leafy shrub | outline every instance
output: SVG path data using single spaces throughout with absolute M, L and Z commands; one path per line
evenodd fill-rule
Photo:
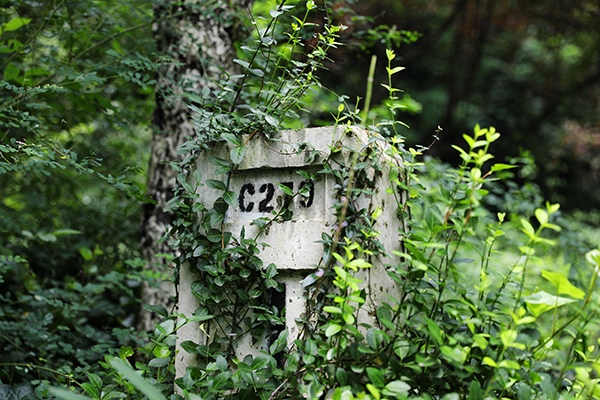
M 131 329 L 138 309 L 139 281 L 152 279 L 143 274 L 137 251 L 142 177 L 140 167 L 145 166 L 144 144 L 149 140 L 147 121 L 152 102 L 149 72 L 157 64 L 132 50 L 144 42 L 152 47 L 152 41 L 140 29 L 150 22 L 150 13 L 134 3 L 113 5 L 108 19 L 104 6 L 92 1 L 64 3 L 9 0 L 0 10 L 0 69 L 4 72 L 0 78 L 0 186 L 2 190 L 0 206 L 0 382 L 11 386 L 50 379 L 66 382 L 95 366 L 105 353 L 115 353 L 122 345 L 140 345 L 139 335 Z M 123 20 L 136 23 L 137 28 L 121 30 Z
M 200 92 L 192 101 L 198 130 L 207 135 L 187 141 L 181 149 L 190 155 L 183 163 L 172 165 L 179 172 L 177 193 L 169 204 L 178 217 L 171 234 L 181 268 L 192 266 L 203 278 L 193 289 L 202 307 L 192 316 L 170 314 L 159 306 L 147 307 L 164 317 L 152 340 L 134 352 L 130 345 L 113 352 L 115 345 L 135 341 L 129 329 L 115 329 L 111 338 L 102 326 L 127 321 L 135 293 L 133 281 L 141 279 L 136 262 L 124 263 L 118 252 L 130 253 L 133 246 L 126 237 L 113 243 L 106 267 L 97 265 L 106 249 L 93 240 L 79 240 L 78 225 L 59 225 L 65 216 L 57 209 L 47 220 L 52 229 L 27 229 L 30 219 L 12 219 L 0 262 L 3 347 L 10 360 L 2 363 L 4 378 L 14 383 L 30 380 L 29 369 L 34 368 L 37 378 L 64 384 L 61 391 L 42 381 L 34 396 L 74 399 L 131 398 L 275 399 L 292 398 L 363 399 L 401 398 L 430 399 L 490 399 L 597 398 L 598 342 L 595 315 L 598 304 L 593 292 L 600 267 L 600 251 L 589 251 L 576 279 L 567 278 L 568 266 L 555 264 L 552 248 L 556 243 L 558 205 L 516 204 L 509 199 L 498 200 L 496 177 L 509 172 L 513 165 L 492 164 L 489 146 L 501 136 L 492 128 L 476 127 L 472 135 L 464 135 L 466 147 L 454 146 L 463 161 L 459 168 L 422 163 L 423 149 L 405 149 L 397 133 L 401 103 L 391 78 L 402 69 L 392 65 L 396 55 L 388 50 L 387 114 L 368 128 L 374 140 L 384 141 L 405 163 L 393 171 L 390 187 L 400 187 L 407 201 L 398 201 L 398 213 L 407 226 L 398 263 L 389 266 L 389 275 L 401 289 L 401 296 L 379 306 L 373 323 L 360 322 L 356 315 L 368 293 L 356 287 L 375 250 L 381 250 L 372 226 L 374 215 L 356 205 L 368 185 L 365 169 L 375 168 L 379 153 L 365 154 L 362 167 L 318 171 L 335 177 L 340 188 L 349 188 L 346 197 L 340 189 L 335 207 L 342 229 L 324 233 L 324 258 L 330 259 L 306 291 L 318 318 L 306 319 L 307 333 L 288 347 L 288 332 L 281 330 L 282 310 L 267 306 L 280 289 L 276 266 L 262 266 L 259 238 L 243 238 L 235 244 L 222 224 L 234 198 L 226 183 L 245 156 L 245 141 L 271 132 L 297 117 L 296 108 L 303 95 L 319 85 L 315 74 L 337 42 L 341 27 L 328 25 L 316 34 L 317 42 L 306 55 L 298 51 L 316 30 L 307 17 L 317 6 L 310 0 L 303 9 L 306 13 L 287 26 L 282 24 L 292 9 L 283 3 L 274 9 L 247 45 L 240 48 L 241 81 L 226 81 L 220 93 Z M 253 308 L 253 316 L 243 320 L 256 338 L 271 335 L 269 347 L 258 355 L 238 359 L 232 337 L 216 337 L 207 343 L 182 342 L 182 351 L 197 354 L 197 363 L 176 379 L 173 362 L 178 329 L 189 323 L 221 323 L 224 332 L 240 330 L 236 312 L 241 306 Z M 22 151 L 34 164 L 6 163 L 18 172 L 55 170 L 50 176 L 59 177 L 58 153 L 35 144 L 24 146 L 16 140 L 0 148 L 4 155 Z M 228 159 L 212 158 L 224 180 L 203 181 L 195 169 L 196 156 L 217 143 L 231 147 Z M 341 103 L 335 116 L 338 125 L 363 124 L 359 107 Z M 214 205 L 200 202 L 196 184 L 205 184 L 224 193 Z M 496 206 L 515 205 L 510 211 L 532 211 L 524 215 L 491 213 L 483 204 Z M 254 221 L 263 228 L 286 218 L 286 208 L 272 217 Z M 30 129 L 37 123 L 16 112 L 23 128 Z M 135 73 L 124 80 L 144 78 L 137 83 L 143 88 L 150 81 Z M 3 205 L 14 208 L 24 200 L 14 198 Z M 83 83 L 91 86 L 97 78 L 87 73 Z M 83 283 L 72 277 L 82 272 Z M 66 265 L 72 274 L 59 273 Z M 7 182 L 20 188 L 16 179 Z M 173 394 L 174 383 L 181 394 Z
M 356 315 L 369 294 L 359 288 L 360 270 L 369 267 L 369 259 L 381 248 L 371 222 L 376 216 L 357 206 L 356 199 L 366 195 L 367 177 L 360 169 L 377 168 L 378 154 L 361 154 L 366 162 L 359 168 L 323 169 L 320 174 L 332 174 L 347 191 L 334 206 L 342 228 L 323 234 L 324 259 L 332 259 L 309 284 L 306 293 L 316 310 L 316 319 L 305 318 L 306 334 L 287 347 L 288 332 L 281 329 L 281 310 L 267 305 L 279 288 L 276 265 L 263 266 L 259 254 L 260 238 L 243 237 L 236 243 L 223 227 L 225 215 L 234 198 L 226 182 L 245 155 L 244 144 L 258 132 L 268 132 L 293 115 L 294 102 L 289 93 L 302 94 L 314 82 L 307 78 L 319 63 L 318 52 L 305 65 L 289 57 L 271 70 L 261 57 L 276 41 L 264 39 L 276 30 L 270 25 L 246 49 L 262 71 L 278 71 L 275 82 L 265 83 L 250 61 L 237 62 L 245 68 L 244 84 L 227 83 L 228 90 L 211 103 L 208 94 L 197 101 L 198 129 L 212 135 L 185 143 L 184 149 L 195 156 L 217 143 L 227 143 L 231 150 L 228 159 L 212 158 L 223 179 L 206 181 L 195 171 L 195 157 L 173 166 L 180 172 L 178 191 L 170 203 L 178 218 L 171 234 L 179 254 L 180 268 L 192 267 L 201 278 L 191 289 L 201 304 L 194 316 L 171 315 L 159 307 L 150 307 L 166 319 L 157 328 L 155 341 L 143 349 L 147 362 L 127 363 L 133 352 L 124 350 L 119 359 L 106 358 L 105 372 L 79 385 L 92 399 L 113 396 L 162 398 L 245 399 L 323 398 L 328 399 L 543 399 L 594 398 L 600 395 L 597 385 L 598 361 L 595 287 L 600 267 L 600 249 L 588 252 L 575 280 L 569 277 L 568 267 L 555 260 L 557 235 L 562 229 L 554 222 L 560 207 L 554 203 L 539 207 L 534 196 L 530 214 L 516 215 L 528 207 L 515 207 L 512 214 L 490 212 L 484 205 L 488 198 L 496 200 L 495 207 L 514 203 L 498 201 L 498 178 L 516 166 L 501 163 L 491 164 L 490 146 L 501 137 L 495 129 L 476 126 L 472 135 L 463 135 L 466 146 L 453 145 L 463 162 L 458 168 L 422 162 L 424 149 L 403 148 L 402 139 L 395 135 L 398 122 L 397 93 L 390 80 L 401 68 L 393 67 L 394 53 L 388 50 L 389 117 L 369 127 L 373 141 L 384 140 L 405 163 L 393 169 L 390 186 L 402 189 L 406 200 L 398 202 L 398 215 L 407 223 L 398 263 L 388 266 L 388 273 L 401 289 L 401 296 L 379 305 L 373 323 L 362 322 Z M 215 335 L 206 343 L 183 342 L 181 351 L 197 355 L 197 363 L 188 367 L 185 374 L 174 381 L 181 395 L 172 393 L 174 339 L 184 323 L 219 323 L 221 331 L 235 333 L 246 325 L 257 340 L 271 334 L 270 346 L 256 356 L 236 357 L 234 335 Z M 249 103 L 240 114 L 231 113 L 239 100 L 252 102 L 252 95 L 235 92 L 254 87 L 269 87 L 268 102 Z M 341 104 L 335 118 L 339 124 L 361 123 L 359 109 Z M 203 205 L 195 188 L 202 183 L 223 193 L 214 204 Z M 286 219 L 286 207 L 270 217 L 253 222 L 263 228 Z M 247 305 L 254 311 L 240 322 L 235 312 Z M 295 43 L 305 20 L 297 19 L 290 43 Z M 326 44 L 335 43 L 335 29 L 318 38 Z M 281 21 L 288 8 L 279 7 L 270 14 Z M 75 399 L 73 392 L 52 390 L 58 396 Z M 292 85 L 280 93 L 282 81 Z M 288 75 L 288 65 L 300 66 Z M 248 90 L 260 100 L 262 93 Z
M 263 354 L 237 359 L 233 349 L 215 342 L 211 345 L 184 343 L 182 351 L 197 352 L 199 365 L 188 368 L 188 373 L 176 382 L 187 398 L 300 398 L 361 399 L 404 398 L 435 399 L 473 399 L 594 398 L 598 396 L 595 376 L 598 366 L 597 331 L 594 319 L 598 304 L 594 291 L 600 267 L 600 249 L 587 253 L 586 287 L 582 289 L 572 284 L 563 272 L 545 265 L 554 261 L 543 253 L 556 244 L 544 234 L 561 229 L 551 221 L 558 210 L 558 204 L 537 208 L 532 219 L 519 217 L 517 230 L 500 212 L 495 220 L 481 204 L 487 194 L 486 183 L 495 173 L 512 167 L 505 164 L 486 166 L 491 157 L 487 149 L 500 135 L 493 130 L 476 127 L 473 136 L 466 136 L 467 148 L 457 148 L 464 161 L 460 167 L 448 169 L 442 179 L 420 183 L 418 151 L 410 149 L 405 153 L 405 169 L 399 171 L 396 183 L 410 193 L 408 204 L 399 204 L 409 224 L 402 263 L 391 266 L 390 275 L 402 289 L 402 296 L 378 307 L 376 324 L 359 324 L 356 313 L 368 294 L 352 287 L 361 280 L 354 274 L 357 269 L 369 267 L 366 261 L 377 235 L 367 235 L 357 240 L 344 239 L 334 256 L 337 268 L 324 271 L 324 279 L 338 282 L 327 290 L 317 324 L 307 337 L 296 339 L 293 348 L 287 348 L 287 331 L 282 331 Z M 108 371 L 105 383 L 96 383 L 97 389 L 120 390 L 136 399 L 136 389 L 147 395 L 149 391 L 159 398 L 172 389 L 165 385 L 165 370 L 174 373 L 172 364 L 174 335 L 186 320 L 185 316 L 172 315 L 180 321 L 177 326 L 169 318 L 157 328 L 158 339 L 144 352 L 150 356 L 149 363 L 136 365 L 147 377 L 148 381 L 136 381 L 130 365 L 107 358 Z M 259 279 L 269 282 L 260 264 L 239 260 L 234 264 L 231 257 L 242 252 L 244 247 L 211 250 L 216 258 L 227 260 L 229 268 L 255 270 Z M 204 290 L 200 303 L 208 310 L 216 310 L 212 305 L 216 295 Z M 212 280 L 231 276 L 231 271 L 212 272 Z M 281 323 L 266 309 L 263 316 L 273 316 L 267 326 L 275 327 Z M 364 223 L 355 215 L 348 215 L 348 226 Z M 213 316 L 200 313 L 189 322 L 210 320 Z M 520 246 L 511 238 L 501 245 L 502 237 L 512 235 L 519 237 Z M 97 398 L 87 384 L 82 386 L 88 395 Z M 247 240 L 246 249 L 252 249 L 252 240 Z M 54 392 L 69 399 L 70 393 Z M 121 358 L 126 359 L 133 352 L 124 352 Z M 361 196 L 357 188 L 353 196 Z

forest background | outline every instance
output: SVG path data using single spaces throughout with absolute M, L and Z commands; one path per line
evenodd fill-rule
M 4 357 L 0 363 L 2 384 L 19 385 L 32 373 L 38 379 L 55 379 L 57 373 L 66 376 L 95 363 L 101 355 L 126 344 L 134 346 L 143 341 L 135 331 L 141 282 L 163 279 L 144 270 L 139 249 L 140 223 L 145 201 L 145 190 L 157 69 L 173 60 L 158 52 L 152 34 L 152 3 L 147 1 L 60 1 L 6 0 L 0 10 L 0 140 L 0 287 L 0 344 Z M 400 132 L 411 146 L 428 145 L 436 139 L 428 155 L 453 164 L 459 159 L 451 147 L 476 124 L 495 126 L 504 136 L 494 149 L 497 159 L 509 159 L 523 166 L 512 180 L 496 187 L 487 207 L 508 212 L 530 213 L 546 199 L 563 204 L 563 223 L 584 236 L 564 236 L 565 250 L 588 249 L 598 245 L 600 160 L 600 8 L 596 1 L 384 1 L 333 1 L 333 18 L 347 26 L 340 40 L 346 44 L 334 50 L 319 79 L 330 91 L 314 91 L 305 99 L 303 111 L 293 127 L 331 124 L 332 104 L 343 94 L 352 105 L 357 96 L 364 97 L 371 55 L 378 55 L 381 65 L 374 76 L 373 113 L 382 108 L 388 92 L 376 84 L 387 80 L 383 62 L 386 49 L 395 49 L 397 62 L 406 68 L 396 82 L 404 91 L 397 101 L 403 108 L 402 120 L 409 126 Z M 276 2 L 257 2 L 255 8 L 273 9 Z

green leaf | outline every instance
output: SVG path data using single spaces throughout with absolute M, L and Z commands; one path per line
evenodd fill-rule
M 15 79 L 19 76 L 20 70 L 18 66 L 13 63 L 8 63 L 5 68 L 3 74 L 4 80 L 9 81 Z
M 284 192 L 284 194 L 291 197 L 294 196 L 294 192 L 293 191 L 289 186 L 279 183 L 277 183 L 278 188 Z
M 40 240 L 44 242 L 56 242 L 57 238 L 56 237 L 53 233 L 45 232 L 41 232 L 37 234 L 37 235 Z
M 213 164 L 217 166 L 217 173 L 222 174 L 224 174 L 230 172 L 232 167 L 230 161 L 225 159 L 214 156 L 209 156 L 209 161 Z
M 535 253 L 535 249 L 531 247 L 527 246 L 519 246 L 519 250 L 525 255 L 528 256 L 533 256 Z
M 496 362 L 491 358 L 489 356 L 485 356 L 482 360 L 483 364 L 496 368 L 498 366 Z
M 452 346 L 442 346 L 440 347 L 442 357 L 449 361 L 460 365 L 464 364 L 465 361 L 468 355 L 468 353 L 465 349 L 460 346 L 450 347 Z
M 516 330 L 512 330 L 508 329 L 510 330 L 505 330 L 500 333 L 500 336 L 503 346 L 507 348 L 511 347 L 523 350 L 525 349 L 525 345 L 522 343 L 517 342 L 517 338 L 518 334 Z
M 523 218 L 520 220 L 523 227 L 523 232 L 532 240 L 536 238 L 535 231 L 532 225 L 525 219 Z
M 157 344 L 153 349 L 152 354 L 157 358 L 166 358 L 170 356 L 171 352 L 171 351 L 167 345 L 163 344 Z
M 520 367 L 519 363 L 513 360 L 502 360 L 502 361 L 498 363 L 498 367 L 501 368 L 517 370 L 521 368 Z
M 441 399 L 442 400 L 459 400 L 460 398 L 460 396 L 456 393 L 447 393 L 449 394 L 445 394 Z
M 287 340 L 289 333 L 287 330 L 281 331 L 274 343 L 270 346 L 269 350 L 271 355 L 275 355 L 275 354 L 279 353 L 285 349 L 287 345 Z
M 10 39 L 10 40 L 0 43 L 0 54 L 12 53 L 16 53 L 17 52 L 23 47 L 23 43 L 18 40 L 14 39 Z
M 343 386 L 347 385 L 348 381 L 348 375 L 346 371 L 343 368 L 339 367 L 336 369 L 336 373 L 335 373 L 337 381 L 338 381 L 339 385 Z
M 203 254 L 206 250 L 205 246 L 201 245 L 199 245 L 194 249 L 193 253 L 193 257 L 198 257 Z
M 248 70 L 253 74 L 259 77 L 263 77 L 264 75 L 264 71 L 260 69 L 256 68 L 249 68 Z
M 278 128 L 280 124 L 280 121 L 276 118 L 270 115 L 265 115 L 265 121 L 270 125 L 276 128 Z
M 330 323 L 325 333 L 326 337 L 331 337 L 333 336 L 342 330 L 342 326 L 338 324 L 332 323 Z
M 585 295 L 585 292 L 575 286 L 565 277 L 559 273 L 543 270 L 542 271 L 542 277 L 551 282 L 556 289 L 559 295 L 567 295 L 572 297 L 576 299 L 584 299 Z
M 468 156 L 467 152 L 460 147 L 456 145 L 451 145 L 451 147 L 458 151 L 460 154 L 461 152 L 461 157 L 468 157 Z
M 268 279 L 270 279 L 274 278 L 277 274 L 277 268 L 275 264 L 271 263 L 266 267 L 265 274 Z
M 216 229 L 212 229 L 208 232 L 207 233 L 207 238 L 210 242 L 214 243 L 218 243 L 221 242 L 222 236 L 221 231 Z
M 216 361 L 216 366 L 218 370 L 222 372 L 226 370 L 227 370 L 228 366 L 227 360 L 222 355 L 218 355 Z
M 598 267 L 600 266 L 600 249 L 595 249 L 586 253 L 585 256 L 587 262 Z
M 494 172 L 515 168 L 518 166 L 505 164 L 499 163 L 492 165 L 491 169 L 489 170 L 493 173 Z
M 161 368 L 167 366 L 170 362 L 170 358 L 154 358 L 149 361 L 148 366 L 154 368 Z
M 443 333 L 442 331 L 436 322 L 428 318 L 426 320 L 427 325 L 427 329 L 430 337 L 435 340 L 438 344 L 442 344 L 443 342 Z
M 548 213 L 544 210 L 539 208 L 535 210 L 535 214 L 536 218 L 541 225 L 543 225 L 547 223 L 549 219 Z
M 108 363 L 128 381 L 136 388 L 151 400 L 167 400 L 165 396 L 160 392 L 161 391 L 139 375 L 138 372 L 133 369 L 127 361 L 116 358 L 109 358 Z M 80 399 L 72 399 L 76 400 Z
M 5 32 L 12 31 L 14 31 L 28 24 L 33 20 L 29 18 L 15 18 L 10 21 L 0 26 L 0 35 Z
M 245 146 L 242 145 L 244 144 L 241 144 L 234 147 L 230 150 L 230 156 L 231 160 L 234 164 L 239 165 L 242 161 L 245 155 Z
M 518 400 L 531 400 L 531 387 L 525 383 L 524 382 L 520 382 L 518 386 Z
M 66 389 L 50 387 L 48 390 L 52 394 L 58 398 L 66 400 L 93 400 L 92 398 L 78 394 Z
M 82 257 L 85 261 L 89 261 L 93 259 L 93 252 L 88 248 L 83 246 L 78 248 L 78 251 Z
M 240 59 L 234 59 L 233 62 L 241 66 L 245 69 L 248 69 L 250 66 L 251 65 L 247 62 Z
M 143 308 L 149 311 L 154 312 L 163 317 L 168 317 L 168 313 L 166 309 L 163 306 L 157 305 L 143 304 Z
M 475 140 L 469 136 L 465 134 L 462 135 L 463 138 L 467 143 L 470 148 L 473 148 L 475 145 Z
M 231 191 L 227 191 L 223 194 L 223 198 L 226 203 L 231 207 L 235 207 L 237 204 L 238 199 L 235 193 Z
M 81 233 L 81 231 L 72 229 L 60 229 L 54 231 L 53 234 L 58 237 L 62 236 L 71 235 L 80 235 Z
M 473 343 L 472 347 L 478 347 L 484 350 L 486 349 L 489 343 L 488 341 L 489 335 L 490 334 L 475 334 L 474 336 L 473 334 L 473 339 L 474 343 Z
M 472 380 L 470 385 L 469 388 L 469 400 L 483 400 L 483 396 L 484 394 L 481 388 L 481 387 L 480 383 L 476 380 Z
M 96 388 L 93 384 L 88 382 L 85 382 L 81 384 L 81 386 L 88 395 L 89 395 L 94 399 L 100 399 L 100 392 L 97 387 Z
M 181 343 L 180 345 L 183 350 L 191 354 L 195 354 L 197 351 L 197 349 L 198 345 L 192 341 L 190 341 L 189 340 Z
M 161 333 L 166 336 L 172 334 L 175 328 L 175 323 L 173 320 L 169 319 L 162 322 L 156 326 L 156 330 L 157 330 Z
M 187 193 L 194 193 L 195 191 L 191 184 L 187 181 L 187 176 L 183 173 L 181 173 L 177 175 L 177 180 L 182 187 L 184 188 Z
M 383 388 L 385 384 L 385 377 L 383 372 L 379 369 L 369 367 L 365 369 L 367 370 L 366 371 L 370 381 L 377 387 L 379 388 Z
M 405 67 L 404 67 L 399 66 L 392 69 L 393 68 L 386 67 L 386 72 L 387 70 L 388 75 L 392 75 L 401 71 L 405 69 Z
M 381 396 L 380 391 L 373 385 L 367 382 L 366 387 L 375 400 L 380 400 Z
M 569 298 L 561 297 L 553 295 L 543 291 L 541 291 L 526 297 L 524 299 L 533 315 L 538 316 L 545 312 L 566 304 L 568 304 L 578 301 Z
M 133 355 L 134 353 L 133 348 L 130 346 L 122 346 L 119 350 L 119 358 L 125 359 Z M 101 387 L 102 383 L 100 379 L 97 375 L 93 374 L 89 374 L 88 377 L 91 381 L 94 380 L 97 387 Z M 97 379 L 92 379 L 93 375 L 97 377 Z
M 224 182 L 217 180 L 211 179 L 209 179 L 205 181 L 205 184 L 210 187 L 218 190 L 227 191 L 227 187 Z
M 405 382 L 398 380 L 390 382 L 386 385 L 382 391 L 382 394 L 388 396 L 392 396 L 396 398 L 402 398 L 407 395 L 411 388 L 410 385 Z

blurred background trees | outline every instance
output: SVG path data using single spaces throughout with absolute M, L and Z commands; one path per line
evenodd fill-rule
M 547 197 L 569 208 L 591 209 L 600 206 L 600 57 L 600 4 L 591 0 L 536 1 L 450 0 L 425 1 L 417 0 L 384 0 L 376 2 L 357 0 L 336 2 L 337 17 L 348 24 L 348 45 L 337 53 L 324 81 L 333 84 L 338 93 L 363 97 L 370 56 L 376 53 L 382 61 L 385 48 L 397 48 L 398 62 L 407 68 L 399 76 L 397 84 L 407 94 L 404 120 L 412 127 L 403 132 L 411 143 L 428 144 L 438 125 L 442 128 L 441 141 L 432 148 L 431 154 L 450 162 L 457 156 L 450 146 L 476 123 L 496 126 L 505 138 L 497 150 L 498 156 L 531 155 L 537 164 L 536 182 L 541 185 Z M 384 82 L 386 70 L 380 65 L 375 81 Z M 412 34 L 420 38 L 414 43 L 406 44 Z M 387 94 L 379 87 L 379 101 Z

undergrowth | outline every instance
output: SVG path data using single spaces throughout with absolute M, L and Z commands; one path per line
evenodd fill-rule
M 494 128 L 475 127 L 472 133 L 463 135 L 464 145 L 453 145 L 463 162 L 429 172 L 423 158 L 429 147 L 405 148 L 396 131 L 401 122 L 398 93 L 391 80 L 403 69 L 394 65 L 395 52 L 387 51 L 388 97 L 386 112 L 369 121 L 361 120 L 360 100 L 353 105 L 342 102 L 333 115 L 339 133 L 352 137 L 354 126 L 363 126 L 368 139 L 361 148 L 343 148 L 334 140 L 326 153 L 312 151 L 310 142 L 299 144 L 297 152 L 320 162 L 297 170 L 303 185 L 278 185 L 284 200 L 278 209 L 265 204 L 265 213 L 251 222 L 255 235 L 228 225 L 228 215 L 242 203 L 233 185 L 251 141 L 264 140 L 266 144 L 287 121 L 295 119 L 300 100 L 307 91 L 320 87 L 317 73 L 337 43 L 342 26 L 311 24 L 309 16 L 319 8 L 309 0 L 300 14 L 285 2 L 255 21 L 256 33 L 240 50 L 242 74 L 222 84 L 222 90 L 215 93 L 206 90 L 190 100 L 199 134 L 181 146 L 185 161 L 170 165 L 179 172 L 177 192 L 169 204 L 178 217 L 167 239 L 178 255 L 179 272 L 187 268 L 197 275 L 193 285 L 180 286 L 179 291 L 191 291 L 199 304 L 193 315 L 174 314 L 157 305 L 149 307 L 163 317 L 151 342 L 137 350 L 124 347 L 118 356 L 105 356 L 102 373 L 89 373 L 87 382 L 74 381 L 61 390 L 42 383 L 36 392 L 40 398 L 51 395 L 72 400 L 120 398 L 255 399 L 544 399 L 597 398 L 598 346 L 595 287 L 600 267 L 600 250 L 588 251 L 575 280 L 568 267 L 551 258 L 562 228 L 555 222 L 559 204 L 534 205 L 529 216 L 490 211 L 488 198 L 499 177 L 518 166 L 494 162 L 490 148 L 501 136 Z M 293 217 L 293 201 L 308 203 L 320 179 L 333 181 L 332 225 L 323 227 L 321 264 L 304 266 L 304 294 L 312 312 L 300 318 L 303 333 L 293 337 L 285 328 L 285 308 L 275 305 L 285 271 L 260 259 L 264 235 L 273 225 L 288 223 Z M 381 212 L 362 205 L 374 197 L 373 177 L 387 177 L 377 182 L 396 197 L 396 214 L 402 225 L 395 248 L 384 248 L 377 222 Z M 372 294 L 364 274 L 384 255 L 386 276 L 399 294 L 385 298 L 368 319 L 358 316 Z M 179 331 L 190 325 L 209 334 L 198 336 L 203 340 L 178 342 Z M 178 354 L 192 354 L 196 360 L 177 378 L 174 361 Z M 219 179 L 206 179 L 196 164 L 201 157 L 209 160 Z M 251 335 L 254 351 L 239 355 L 239 337 Z M 207 202 L 204 194 L 211 190 L 219 193 L 214 201 Z M 308 48 L 305 37 L 316 39 Z

